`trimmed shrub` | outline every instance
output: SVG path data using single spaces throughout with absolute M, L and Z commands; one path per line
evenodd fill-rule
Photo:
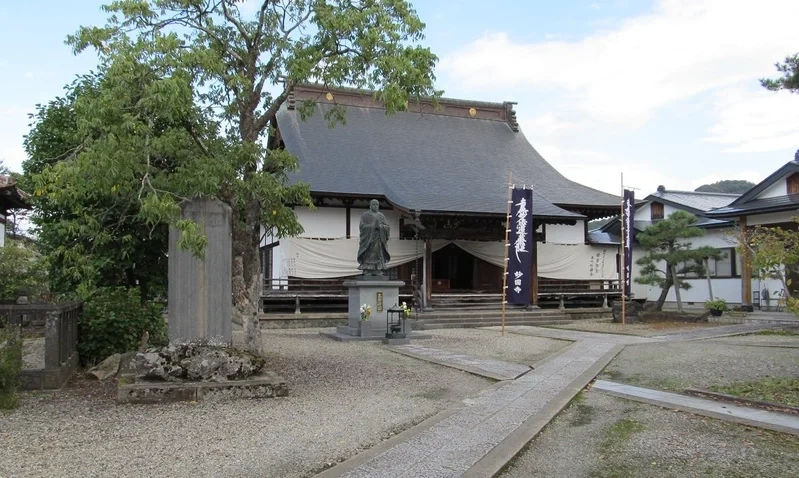
M 139 290 L 135 288 L 128 289 L 123 287 L 98 288 L 85 300 L 79 324 L 79 337 L 78 350 L 82 365 L 95 364 L 116 353 L 123 353 L 136 350 L 145 331 L 149 333 L 149 344 L 158 345 L 167 343 L 166 324 L 161 312 L 162 306 L 152 302 L 141 303 Z
M 37 297 L 47 292 L 47 263 L 37 252 L 17 241 L 8 240 L 5 247 L 0 247 L 0 295 L 0 301 L 13 301 L 23 292 L 32 297 Z
M 9 327 L 0 328 L 0 409 L 11 409 L 16 407 L 18 403 L 18 389 L 20 382 L 20 376 L 22 364 L 22 342 Z

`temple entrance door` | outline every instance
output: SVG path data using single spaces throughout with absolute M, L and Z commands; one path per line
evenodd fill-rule
M 462 291 L 472 291 L 474 288 L 474 282 L 475 258 L 454 244 L 450 244 L 433 253 L 432 258 L 432 270 L 433 279 L 432 284 L 433 292 Z

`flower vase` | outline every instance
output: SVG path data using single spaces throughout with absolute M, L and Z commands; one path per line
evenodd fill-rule
M 369 320 L 361 320 L 360 323 L 360 336 L 363 337 L 367 337 L 371 336 L 371 324 Z

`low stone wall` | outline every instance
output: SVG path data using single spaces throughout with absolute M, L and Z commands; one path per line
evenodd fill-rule
M 572 320 L 598 319 L 603 318 L 612 318 L 612 310 L 609 308 L 586 308 L 584 309 L 566 309 L 565 312 Z

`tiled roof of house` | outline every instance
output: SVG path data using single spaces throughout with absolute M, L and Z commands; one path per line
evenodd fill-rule
M 346 124 L 330 128 L 325 116 L 334 106 L 323 99 L 317 102 L 313 116 L 302 122 L 298 111 L 285 104 L 277 114 L 278 128 L 287 150 L 299 157 L 299 171 L 289 176 L 291 180 L 309 183 L 313 192 L 385 196 L 392 203 L 409 210 L 501 214 L 506 213 L 508 176 L 512 171 L 514 184 L 534 186 L 534 212 L 535 216 L 580 219 L 585 216 L 563 209 L 567 206 L 619 207 L 620 198 L 568 180 L 546 161 L 507 118 L 490 119 L 419 111 L 403 112 L 388 116 L 378 107 L 346 105 Z M 474 103 L 496 107 L 502 104 Z

